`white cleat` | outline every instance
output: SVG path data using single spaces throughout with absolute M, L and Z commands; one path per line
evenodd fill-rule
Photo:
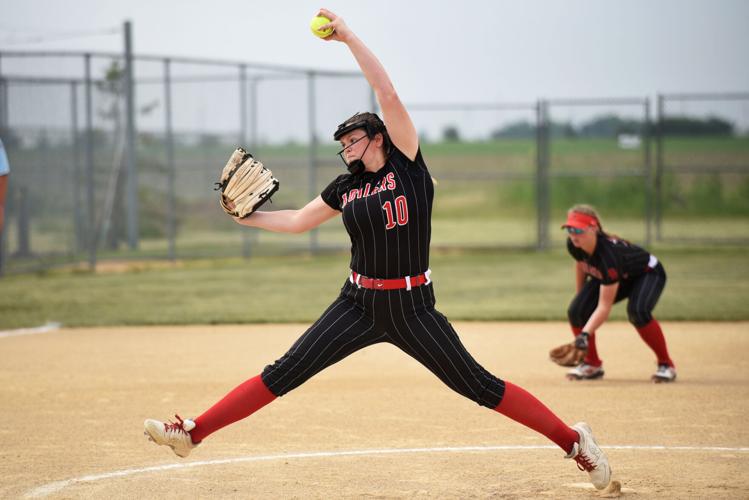
M 166 445 L 172 448 L 175 454 L 180 457 L 186 457 L 190 454 L 191 450 L 198 445 L 192 442 L 189 432 L 196 427 L 194 421 L 187 419 L 183 420 L 176 414 L 177 423 L 170 422 L 168 423 L 150 419 L 145 420 L 144 425 L 145 430 L 144 434 L 152 441 L 159 445 Z
M 571 426 L 579 434 L 579 443 L 574 443 L 572 451 L 564 458 L 570 458 L 575 460 L 579 469 L 588 472 L 591 481 L 595 488 L 600 490 L 607 487 L 611 480 L 611 469 L 606 454 L 601 450 L 592 434 L 590 426 L 586 423 L 580 422 Z
M 605 375 L 602 366 L 594 366 L 583 362 L 574 368 L 568 371 L 566 376 L 568 380 L 592 380 L 601 378 Z
M 656 383 L 665 383 L 672 382 L 676 380 L 676 373 L 675 368 L 666 364 L 659 364 L 656 373 L 651 376 L 652 380 Z

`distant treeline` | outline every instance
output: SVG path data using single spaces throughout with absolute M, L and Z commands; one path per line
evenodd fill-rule
M 569 123 L 550 121 L 549 130 L 552 137 L 614 138 L 622 134 L 641 134 L 644 130 L 644 124 L 641 120 L 626 119 L 613 115 L 605 115 L 593 119 L 578 126 Z M 684 116 L 673 116 L 663 120 L 661 124 L 662 132 L 667 135 L 690 136 L 732 136 L 735 132 L 734 124 L 721 118 L 711 117 L 702 119 Z M 530 138 L 536 135 L 536 127 L 534 123 L 523 120 L 509 124 L 493 131 L 490 136 L 494 139 L 507 138 Z M 445 130 L 445 139 L 454 138 L 455 131 Z M 653 122 L 652 127 L 659 126 Z

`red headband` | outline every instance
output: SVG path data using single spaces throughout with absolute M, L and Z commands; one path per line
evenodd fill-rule
M 567 227 L 571 227 L 579 229 L 585 229 L 590 226 L 598 227 L 598 222 L 596 217 L 586 214 L 578 212 L 568 212 L 568 214 L 566 223 L 561 226 L 563 228 Z

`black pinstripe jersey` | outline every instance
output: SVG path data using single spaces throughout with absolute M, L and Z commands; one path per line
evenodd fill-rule
M 433 184 L 420 150 L 413 162 L 395 147 L 384 166 L 375 173 L 367 172 L 354 176 L 348 173 L 339 176 L 325 188 L 321 194 L 323 200 L 331 207 L 342 212 L 343 223 L 351 239 L 351 269 L 365 276 L 377 278 L 393 278 L 419 275 L 429 268 L 429 251 L 431 232 L 431 215 L 434 192 Z
M 633 279 L 648 271 L 648 266 L 650 255 L 646 250 L 625 240 L 603 234 L 598 234 L 596 246 L 592 256 L 581 249 L 574 246 L 568 237 L 567 242 L 567 249 L 574 259 L 584 264 L 584 272 L 588 275 L 599 280 L 604 284 L 610 284 L 623 280 Z

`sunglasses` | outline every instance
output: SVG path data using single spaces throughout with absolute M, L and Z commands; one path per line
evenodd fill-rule
M 586 231 L 583 229 L 576 228 L 568 226 L 565 229 L 568 234 L 571 234 L 578 235 L 582 234 Z

